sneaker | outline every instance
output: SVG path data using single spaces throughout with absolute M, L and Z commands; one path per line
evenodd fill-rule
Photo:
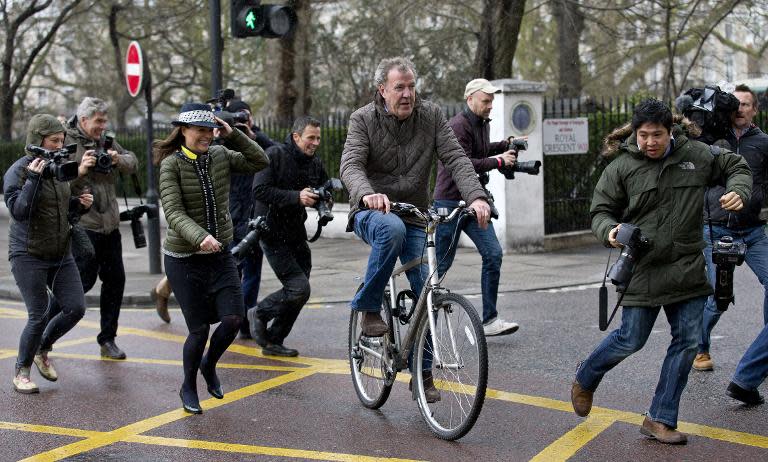
M 486 336 L 498 336 L 507 335 L 511 334 L 515 332 L 519 329 L 519 325 L 517 323 L 505 321 L 497 317 L 491 321 L 483 325 L 483 329 Z
M 57 372 L 54 367 L 48 356 L 48 352 L 44 352 L 35 355 L 34 359 L 34 363 L 42 377 L 50 381 L 56 381 L 58 378 Z
M 24 367 L 19 369 L 13 380 L 13 384 L 15 391 L 24 394 L 28 394 L 39 393 L 39 388 L 35 383 L 31 381 L 30 376 L 30 368 Z
M 709 353 L 698 353 L 695 358 L 692 366 L 694 370 L 701 371 L 713 371 L 713 361 Z
M 121 360 L 126 359 L 126 354 L 117 346 L 113 340 L 110 340 L 101 345 L 101 356 L 107 358 L 117 360 Z
M 646 416 L 640 429 L 641 434 L 665 444 L 687 444 L 687 436 L 675 429 L 663 423 L 654 421 L 650 419 Z
M 762 404 L 764 403 L 764 397 L 756 390 L 748 390 L 741 387 L 734 382 L 730 382 L 727 388 L 726 393 L 731 397 L 744 403 L 744 404 L 752 406 Z
M 382 318 L 380 312 L 371 312 L 365 311 L 361 312 L 362 316 L 361 323 L 361 328 L 363 335 L 370 337 L 382 337 L 389 331 L 389 327 Z

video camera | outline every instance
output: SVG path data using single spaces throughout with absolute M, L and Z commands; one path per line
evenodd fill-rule
M 741 242 L 734 242 L 732 236 L 722 236 L 719 240 L 713 243 L 712 252 L 712 261 L 716 265 L 715 276 L 715 293 L 714 297 L 718 311 L 723 312 L 727 310 L 729 305 L 735 302 L 733 290 L 733 275 L 735 267 L 741 265 L 744 261 L 747 249 L 746 244 Z
M 332 203 L 332 193 L 335 191 L 340 191 L 344 188 L 342 182 L 336 178 L 330 178 L 325 184 L 318 188 L 314 188 L 312 192 L 320 197 L 314 205 L 318 212 L 318 226 L 323 227 L 334 218 L 331 210 L 332 204 L 329 208 L 329 203 Z
M 238 124 L 247 124 L 249 120 L 249 116 L 248 112 L 244 111 L 231 112 L 224 110 L 230 101 L 235 98 L 235 92 L 231 89 L 222 89 L 217 92 L 216 97 L 207 101 L 207 103 L 212 105 L 212 109 L 215 116 L 223 120 L 231 126 Z
M 130 221 L 131 228 L 134 242 L 136 249 L 146 247 L 147 244 L 143 226 L 140 220 L 142 216 L 146 213 L 148 218 L 157 218 L 158 214 L 158 207 L 153 204 L 142 204 L 120 212 L 119 217 L 120 221 Z
M 731 126 L 731 115 L 739 109 L 740 103 L 738 99 L 730 93 L 721 90 L 719 86 L 709 85 L 702 88 L 691 88 L 675 99 L 675 105 L 678 111 L 702 129 L 702 133 L 698 140 L 710 145 L 719 140 L 725 138 Z
M 111 134 L 107 134 L 101 147 L 96 150 L 95 154 L 96 162 L 93 168 L 94 172 L 105 174 L 109 174 L 112 170 L 113 162 L 111 155 L 107 151 L 113 148 L 114 136 Z
M 261 233 L 268 230 L 268 228 L 265 217 L 261 216 L 249 220 L 247 227 L 248 233 L 229 251 L 237 260 L 241 260 L 251 253 L 258 244 Z
M 70 144 L 57 151 L 52 151 L 30 144 L 26 146 L 26 150 L 47 160 L 42 172 L 42 178 L 55 178 L 59 181 L 65 182 L 75 180 L 78 176 L 78 163 L 74 161 L 68 161 L 70 155 L 77 151 L 77 144 Z

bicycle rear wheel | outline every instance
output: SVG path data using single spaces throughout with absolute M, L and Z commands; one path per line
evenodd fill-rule
M 363 337 L 361 328 L 362 312 L 351 310 L 349 326 L 349 359 L 351 373 L 356 394 L 364 406 L 371 409 L 378 409 L 385 403 L 388 398 L 397 373 L 392 366 L 391 347 L 393 343 L 392 317 L 388 295 L 386 293 L 382 305 L 382 316 L 389 327 L 389 331 L 384 337 Z
M 448 293 L 435 296 L 435 344 L 432 345 L 429 323 L 427 315 L 421 324 L 415 347 L 414 383 L 416 387 L 416 397 L 421 414 L 430 428 L 438 437 L 448 440 L 454 440 L 463 436 L 472 428 L 478 417 L 485 399 L 488 369 L 486 344 L 481 321 L 473 305 L 461 295 Z M 423 374 L 431 371 L 435 387 L 440 391 L 441 399 L 433 403 L 428 403 L 424 391 Z M 439 357 L 441 363 L 430 364 L 435 356 Z

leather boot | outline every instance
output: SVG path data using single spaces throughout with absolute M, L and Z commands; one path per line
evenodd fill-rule
M 432 373 L 428 371 L 424 371 L 422 374 L 423 378 L 424 390 L 427 403 L 433 403 L 437 402 L 441 400 L 441 396 L 439 390 L 435 387 L 433 378 Z M 412 396 L 414 400 L 417 399 L 416 392 L 412 385 L 413 379 L 409 380 L 409 391 L 412 391 Z
M 370 337 L 382 337 L 388 332 L 389 328 L 381 316 L 381 312 L 369 312 L 362 312 L 361 327 L 363 335 Z
M 152 299 L 156 304 L 156 310 L 159 317 L 166 323 L 170 323 L 171 319 L 168 310 L 168 302 L 171 292 L 171 287 L 167 277 L 163 277 L 158 283 L 155 288 L 152 289 L 150 293 Z
M 646 416 L 639 431 L 647 437 L 655 439 L 666 444 L 687 444 L 687 436 L 673 428 L 663 423 L 654 421 L 650 419 Z

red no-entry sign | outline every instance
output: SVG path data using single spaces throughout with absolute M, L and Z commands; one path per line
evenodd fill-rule
M 141 91 L 143 84 L 143 58 L 140 45 L 135 41 L 131 41 L 126 52 L 125 67 L 125 71 L 126 83 L 129 94 L 133 97 L 136 97 Z

